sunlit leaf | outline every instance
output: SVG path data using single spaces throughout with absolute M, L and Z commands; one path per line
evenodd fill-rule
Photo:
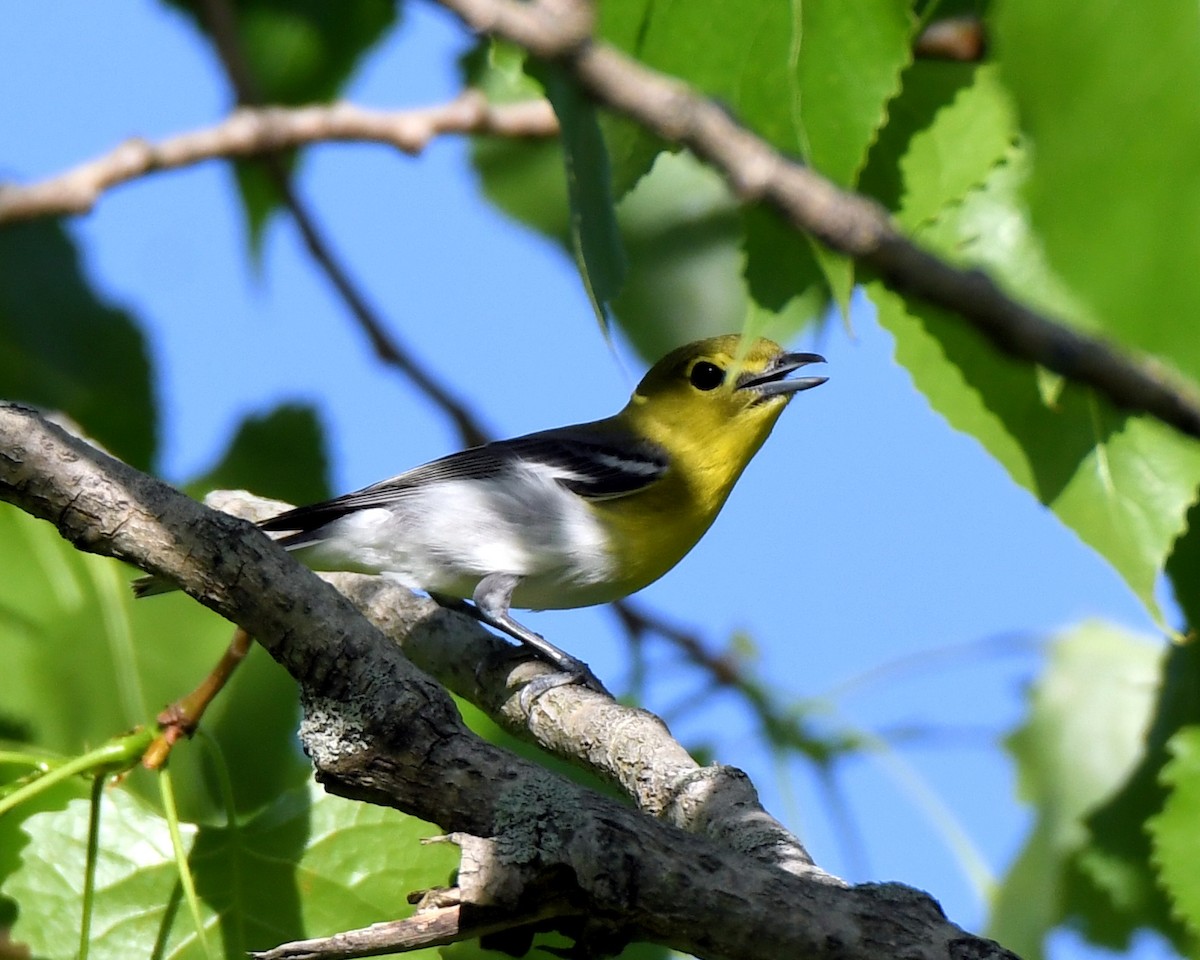
M 999 5 L 994 27 L 1003 79 L 1015 95 L 1022 127 L 1032 141 L 1032 169 L 1027 188 L 1032 223 L 1042 240 L 1049 262 L 1110 335 L 1136 347 L 1161 353 L 1194 378 L 1200 379 L 1200 337 L 1181 335 L 1179 320 L 1200 315 L 1200 288 L 1194 267 L 1200 255 L 1200 112 L 1194 93 L 1200 82 L 1200 23 L 1189 0 L 1160 0 L 1152 4 L 1131 4 L 1113 0 L 1016 0 Z
M 895 335 L 897 357 L 909 370 L 917 386 L 951 425 L 977 438 L 1004 466 L 1016 482 L 1027 488 L 1114 566 L 1151 613 L 1158 614 L 1154 588 L 1175 541 L 1182 530 L 1200 478 L 1200 446 L 1149 417 L 1120 413 L 1091 391 L 1050 383 L 1034 366 L 1005 357 L 961 321 L 923 303 L 905 300 L 876 283 L 868 287 L 882 323 Z M 941 213 L 918 237 L 953 258 L 985 263 L 1004 284 L 1018 290 L 1027 302 L 1084 316 L 1044 261 L 1021 204 L 1022 167 L 1019 156 L 996 168 L 983 187 Z
M 292 939 L 325 935 L 407 915 L 406 893 L 448 883 L 458 852 L 450 845 L 421 846 L 420 839 L 437 833 L 436 828 L 392 810 L 333 797 L 308 787 L 288 792 L 261 814 L 234 827 L 182 825 L 189 865 L 201 899 L 206 938 L 218 946 L 218 955 L 233 958 Z M 176 867 L 165 820 L 122 789 L 108 790 L 103 803 L 91 956 L 97 959 L 155 955 L 170 959 L 203 957 L 188 910 L 181 908 Z M 36 956 L 70 956 L 77 945 L 88 814 L 84 801 L 73 801 L 65 809 L 31 816 L 23 827 L 29 838 L 19 869 L 9 877 L 2 890 L 20 905 L 13 938 L 29 945 Z M 436 958 L 435 950 L 414 955 Z
M 51 526 L 0 503 L 0 655 L 7 666 L 3 712 L 26 727 L 31 742 L 69 756 L 138 724 L 151 722 L 162 707 L 193 689 L 214 665 L 232 635 L 232 625 L 180 593 L 135 601 L 129 586 L 129 570 L 118 562 L 79 552 L 61 538 Z M 207 714 L 202 729 L 210 733 L 231 771 L 236 805 L 241 811 L 256 808 L 306 776 L 309 768 L 294 742 L 299 710 L 294 682 L 262 649 L 254 648 L 238 673 Z M 171 765 L 186 818 L 223 816 L 224 807 L 218 774 L 205 746 L 187 743 L 176 749 Z M 129 782 L 149 797 L 158 797 L 146 774 L 136 772 Z
M 1195 868 L 1200 859 L 1200 832 L 1195 828 L 1200 819 L 1200 727 L 1192 726 L 1179 730 L 1166 745 L 1172 758 L 1163 769 L 1162 782 L 1171 790 L 1161 813 L 1149 822 L 1148 829 L 1153 842 L 1154 860 L 1159 872 L 1159 879 L 1171 898 L 1175 914 L 1186 923 L 1193 937 L 1200 937 L 1200 873 Z

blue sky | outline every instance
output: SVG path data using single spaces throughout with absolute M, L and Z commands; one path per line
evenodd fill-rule
M 720 643 L 743 630 L 758 648 L 758 667 L 785 700 L 809 701 L 851 684 L 829 719 L 877 733 L 908 727 L 928 731 L 887 756 L 853 760 L 837 771 L 844 816 L 861 840 L 861 857 L 843 844 L 823 786 L 801 761 L 777 759 L 763 748 L 752 719 L 731 695 L 710 695 L 699 708 L 679 712 L 701 686 L 666 647 L 652 646 L 649 707 L 665 712 L 679 738 L 751 773 L 769 808 L 801 833 L 822 865 L 853 880 L 898 879 L 933 892 L 956 922 L 978 928 L 984 909 L 940 825 L 923 808 L 931 796 L 961 827 L 989 871 L 1002 872 L 1029 828 L 996 739 L 1020 720 L 1024 687 L 1038 669 L 1037 639 L 1095 616 L 1154 633 L 1145 612 L 1112 570 L 1006 475 L 971 438 L 951 432 L 914 390 L 867 306 L 856 300 L 849 334 L 838 322 L 794 345 L 827 355 L 829 384 L 796 398 L 707 538 L 681 566 L 641 595 L 656 610 Z M 397 376 L 379 367 L 285 219 L 269 228 L 257 267 L 245 257 L 245 231 L 227 168 L 212 164 L 121 187 L 71 226 L 95 286 L 145 321 L 159 373 L 166 475 L 184 480 L 216 458 L 239 418 L 288 399 L 314 403 L 327 429 L 338 490 L 360 487 L 455 448 L 449 425 Z M 477 192 L 463 140 L 445 139 L 414 160 L 380 147 L 327 146 L 308 153 L 298 184 L 354 275 L 396 334 L 503 435 L 608 415 L 621 406 L 643 366 L 607 350 L 572 265 L 559 250 L 485 205 Z M 155 138 L 214 122 L 230 102 L 215 62 L 181 17 L 143 0 L 8 5 L 0 46 L 0 178 L 36 179 L 96 155 L 131 135 Z M 453 58 L 469 40 L 452 19 L 428 5 L 410 5 L 406 29 L 373 54 L 347 93 L 356 102 L 385 109 L 445 100 L 458 90 Z M 528 615 L 533 627 L 586 660 L 615 689 L 626 680 L 627 658 L 611 615 L 602 609 Z M 1062 956 L 1087 953 L 1064 936 Z

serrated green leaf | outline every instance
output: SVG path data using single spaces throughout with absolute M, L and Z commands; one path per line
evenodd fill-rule
M 889 118 L 872 150 L 858 187 L 894 211 L 898 225 L 910 230 L 920 227 L 950 203 L 961 200 L 971 188 L 980 186 L 999 164 L 1010 156 L 1017 129 L 1014 107 L 994 65 L 917 62 L 904 72 L 901 92 L 888 106 Z
M 152 374 L 144 337 L 129 314 L 106 303 L 93 291 L 84 275 L 73 243 L 57 221 L 41 220 L 0 228 L 0 397 L 23 401 L 65 413 L 115 455 L 140 468 L 149 469 L 155 455 L 157 419 L 153 399 Z
M 890 0 L 857 0 L 848 4 L 803 3 L 798 0 L 772 0 L 750 6 L 730 0 L 691 0 L 687 3 L 653 4 L 646 14 L 634 7 L 602 19 L 617 41 L 632 45 L 632 52 L 650 65 L 685 80 L 726 104 L 743 123 L 781 150 L 799 156 L 824 175 L 845 186 L 853 186 L 866 159 L 868 149 L 884 120 L 886 102 L 899 89 L 899 75 L 911 58 L 909 46 L 912 24 L 907 5 Z M 808 266 L 818 264 L 836 301 L 846 310 L 853 281 L 853 263 L 842 255 L 827 251 L 816 253 L 792 237 L 781 248 L 767 222 L 757 216 L 748 222 L 748 267 L 751 293 L 759 305 L 773 310 L 782 297 L 776 288 L 794 276 L 798 283 L 783 300 L 812 295 Z M 754 258 L 768 251 L 767 263 L 755 264 Z
M 876 131 L 883 123 L 887 100 L 898 91 L 900 71 L 910 62 L 911 19 L 907 5 L 890 0 L 861 0 L 839 4 L 802 3 L 797 0 L 770 0 L 750 6 L 731 0 L 691 0 L 687 3 L 652 4 L 647 16 L 634 5 L 602 19 L 601 24 L 645 63 L 683 79 L 728 105 L 745 124 L 783 151 L 801 155 L 820 172 L 845 186 L 854 185 Z
M 1028 960 L 1042 956 L 1042 941 L 1050 928 L 1060 922 L 1068 909 L 1063 889 L 1070 858 L 1089 841 L 1084 818 L 1118 791 L 1143 756 L 1143 739 L 1151 720 L 1162 658 L 1160 646 L 1111 625 L 1092 622 L 1056 639 L 1050 647 L 1048 664 L 1030 695 L 1028 714 L 1021 727 L 1009 737 L 1006 744 L 1018 767 L 1020 797 L 1033 806 L 1037 818 L 1028 840 L 996 893 L 988 933 Z
M 634 121 L 612 114 L 600 114 L 600 124 L 610 161 L 613 195 L 619 202 L 651 170 L 659 154 L 665 151 L 673 152 L 676 148 L 666 143 Z
M 457 862 L 456 850 L 448 845 L 420 846 L 419 839 L 438 832 L 429 825 L 389 809 L 328 796 L 314 786 L 288 792 L 261 814 L 236 827 L 182 825 L 189 862 L 201 900 L 207 939 L 221 945 L 220 955 L 233 958 L 292 939 L 326 935 L 411 913 L 403 901 L 410 890 L 446 884 Z M 202 957 L 190 916 L 180 908 L 175 863 L 164 819 L 123 790 L 109 790 L 104 798 L 91 955 L 96 959 L 156 955 L 168 959 Z M 88 811 L 84 802 L 75 800 L 63 810 L 30 817 L 24 825 L 30 841 L 22 854 L 22 866 L 6 881 L 3 892 L 17 901 L 20 912 L 12 935 L 40 956 L 70 956 L 76 945 Z M 433 959 L 435 950 L 416 955 Z
M 1172 645 L 1165 662 L 1153 716 L 1140 763 L 1116 795 L 1087 818 L 1088 842 L 1075 853 L 1066 885 L 1067 912 L 1090 940 L 1115 949 L 1126 949 L 1135 930 L 1148 927 L 1159 931 L 1183 951 L 1188 939 L 1166 898 L 1151 860 L 1151 843 L 1145 825 L 1162 810 L 1167 793 L 1161 774 L 1169 759 L 1167 744 L 1180 729 L 1200 724 L 1200 651 L 1195 644 Z
M 908 4 L 894 0 L 857 0 L 847 3 L 827 3 L 792 0 L 793 29 L 789 55 L 797 70 L 800 93 L 799 113 L 806 145 L 805 158 L 813 167 L 843 186 L 855 185 L 877 131 L 884 125 L 887 102 L 899 92 L 901 72 L 912 62 L 911 41 L 914 24 Z
M 1109 336 L 1145 350 L 1160 353 L 1194 378 L 1200 379 L 1200 338 L 1181 332 L 1180 319 L 1200 315 L 1200 288 L 1195 269 L 1200 250 L 1200 116 L 1194 92 L 1200 82 L 1200 22 L 1188 0 L 1164 0 L 1147 5 L 1108 0 L 1067 0 L 1055 3 L 1015 0 L 1000 5 L 994 23 L 1002 75 L 1018 103 L 1021 123 L 1033 144 L 1028 194 L 1033 223 L 1042 239 L 1050 263 L 1080 299 L 1087 302 Z
M 627 264 L 616 219 L 607 149 L 599 125 L 596 108 L 562 66 L 550 64 L 542 67 L 538 74 L 559 121 L 570 214 L 569 230 L 576 261 L 599 323 L 606 332 L 612 317 L 611 308 L 623 285 L 627 271 Z
M 246 417 L 239 426 L 229 446 L 215 465 L 202 476 L 188 483 L 185 490 L 194 496 L 216 489 L 246 489 L 258 495 L 296 504 L 314 503 L 329 497 L 328 466 L 321 427 L 315 410 L 310 406 L 298 404 L 283 404 L 266 414 Z
M 1175 915 L 1185 922 L 1194 938 L 1200 937 L 1200 876 L 1195 867 L 1200 860 L 1200 832 L 1195 828 L 1200 819 L 1200 727 L 1181 728 L 1168 742 L 1167 749 L 1172 759 L 1163 767 L 1161 779 L 1170 792 L 1162 811 L 1147 824 L 1153 846 L 1153 857 L 1160 881 L 1171 900 Z
M 951 425 L 976 437 L 1021 486 L 1025 486 L 1113 565 L 1153 615 L 1160 616 L 1154 593 L 1156 581 L 1185 522 L 1200 476 L 1200 446 L 1148 417 L 1120 414 L 1092 392 L 1048 382 L 1033 366 L 1005 358 L 965 324 L 925 304 L 907 303 L 875 282 L 867 288 L 879 311 L 880 322 L 895 335 L 897 358 L 910 370 L 916 384 Z M 1021 166 L 1018 157 L 994 170 L 984 186 L 944 212 L 918 238 L 951 258 L 986 264 L 1003 284 L 1020 290 L 1027 303 L 1084 316 L 1047 267 L 1028 225 L 1020 200 Z
M 1191 635 L 1190 639 L 1194 640 L 1200 631 L 1200 502 L 1190 508 L 1186 518 L 1186 528 L 1174 545 L 1167 561 L 1166 572 L 1170 580 L 1176 601 L 1182 610 L 1187 628 Z

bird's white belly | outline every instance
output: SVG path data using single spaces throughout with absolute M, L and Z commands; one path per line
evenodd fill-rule
M 514 607 L 557 608 L 590 604 L 598 586 L 611 579 L 612 561 L 603 531 L 587 503 L 534 469 L 497 480 L 449 480 L 409 494 L 384 507 L 362 509 L 331 522 L 320 533 L 320 539 L 297 550 L 304 562 L 312 567 L 384 574 L 408 587 L 468 599 L 481 579 L 491 573 L 511 573 L 523 578 L 513 597 Z

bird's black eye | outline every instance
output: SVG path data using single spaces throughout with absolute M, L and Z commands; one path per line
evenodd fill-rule
M 725 374 L 724 370 L 715 364 L 707 361 L 699 361 L 692 367 L 689 377 L 691 384 L 698 389 L 704 391 L 710 391 L 721 385 Z

